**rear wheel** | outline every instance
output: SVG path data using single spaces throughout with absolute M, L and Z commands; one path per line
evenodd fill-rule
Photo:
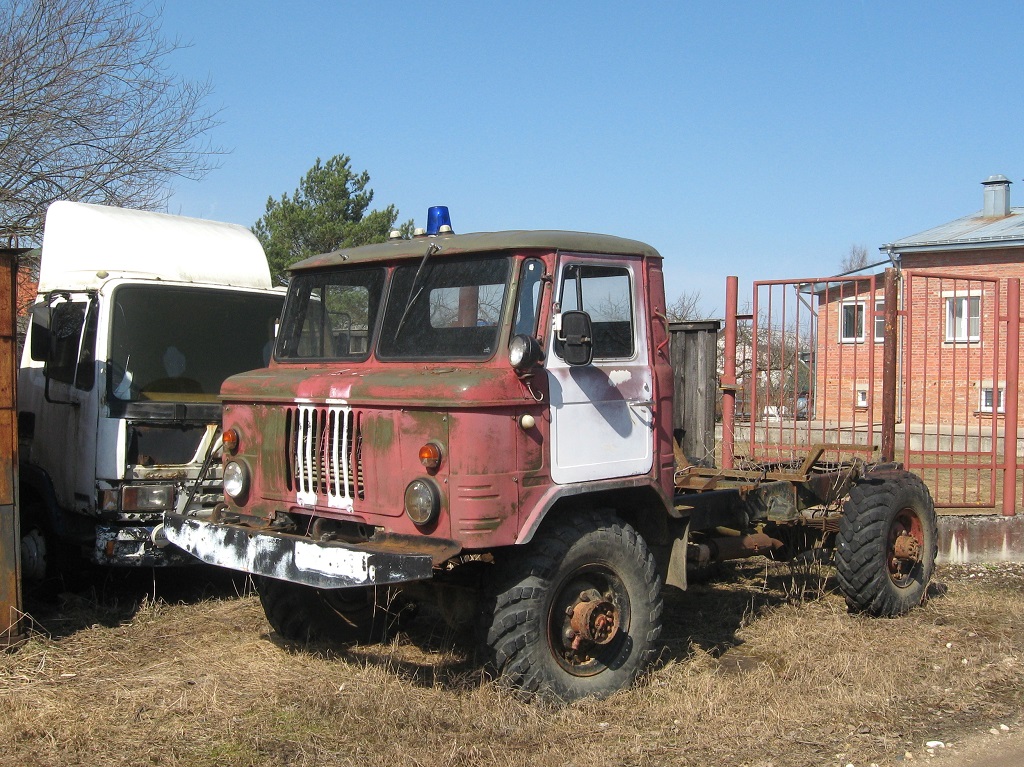
M 605 696 L 632 684 L 653 659 L 661 627 L 662 600 L 661 583 L 652 553 L 633 528 L 612 514 L 595 512 L 557 522 L 539 533 L 539 537 L 526 547 L 507 550 L 495 567 L 494 580 L 484 611 L 485 651 L 501 682 L 565 702 L 589 696 Z
M 346 644 L 368 643 L 382 640 L 398 628 L 401 621 L 412 616 L 414 605 L 401 597 L 396 590 L 383 587 L 366 587 L 335 589 L 320 589 L 270 578 L 261 577 L 256 579 L 257 590 L 268 621 L 274 630 L 287 640 L 309 643 Z
M 933 571 L 937 549 L 937 523 L 932 500 L 926 485 L 914 474 L 903 472 L 876 479 L 869 477 L 854 486 L 845 505 L 836 542 L 835 556 L 838 579 L 850 610 L 885 617 L 901 616 L 924 600 Z

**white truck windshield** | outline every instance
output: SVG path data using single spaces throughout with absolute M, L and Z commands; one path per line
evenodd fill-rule
M 231 375 L 266 366 L 273 346 L 275 322 L 280 315 L 282 300 L 280 296 L 194 287 L 126 285 L 114 290 L 108 366 L 109 395 L 116 400 L 130 402 L 149 400 L 215 402 L 224 380 Z

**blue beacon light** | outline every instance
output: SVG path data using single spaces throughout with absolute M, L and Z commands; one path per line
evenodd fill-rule
M 428 211 L 426 232 L 429 236 L 438 234 L 442 226 L 447 226 L 450 234 L 452 228 L 450 214 L 447 206 L 431 206 Z

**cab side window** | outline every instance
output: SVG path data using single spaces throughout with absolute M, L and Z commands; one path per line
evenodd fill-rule
M 624 268 L 591 265 L 573 264 L 564 268 L 560 293 L 560 306 L 562 311 L 580 310 L 589 313 L 593 326 L 593 350 L 595 359 L 626 359 L 634 356 L 635 346 L 635 315 L 632 297 L 630 271 Z M 555 351 L 562 357 L 559 345 L 556 341 Z

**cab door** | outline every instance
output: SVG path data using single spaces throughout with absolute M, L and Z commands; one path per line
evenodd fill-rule
M 589 313 L 593 326 L 593 362 L 589 365 L 572 367 L 564 361 L 554 327 L 549 338 L 546 368 L 550 394 L 552 481 L 561 484 L 647 474 L 653 465 L 653 380 L 648 357 L 648 343 L 644 321 L 647 311 L 642 288 L 642 259 L 563 256 L 558 264 L 555 295 L 560 311 L 581 310 Z

